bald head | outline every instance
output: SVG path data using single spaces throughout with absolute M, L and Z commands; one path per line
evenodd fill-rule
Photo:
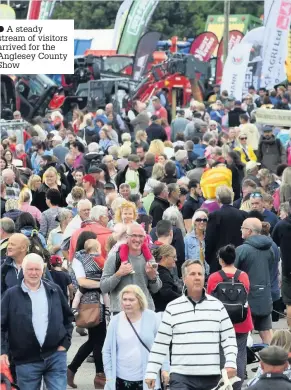
M 257 235 L 261 234 L 262 228 L 262 223 L 259 219 L 255 218 L 248 218 L 244 220 L 241 230 L 242 228 L 242 237 L 245 238 L 249 237 L 250 236 Z
M 30 243 L 28 238 L 23 234 L 19 233 L 16 233 L 11 235 L 8 241 L 7 250 L 7 255 L 12 258 L 17 262 L 21 263 L 24 258 L 28 252 L 29 246 Z

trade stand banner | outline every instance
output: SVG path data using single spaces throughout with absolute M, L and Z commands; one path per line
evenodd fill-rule
M 218 49 L 217 55 L 216 70 L 216 84 L 220 84 L 222 80 L 223 68 L 223 46 L 224 44 L 223 39 L 220 42 Z M 241 32 L 237 30 L 233 30 L 229 32 L 229 42 L 228 49 L 229 53 L 238 43 L 240 43 L 244 36 L 245 35 Z
M 194 40 L 191 45 L 189 53 L 193 55 L 194 55 L 194 57 L 204 62 L 208 62 L 219 44 L 217 36 L 212 32 L 204 32 L 200 34 L 194 39 Z
M 112 50 L 116 50 L 119 44 L 121 35 L 125 24 L 127 19 L 128 14 L 133 3 L 133 0 L 124 0 L 119 9 L 116 17 L 114 29 L 114 35 L 112 45 Z
M 271 89 L 276 85 L 285 80 L 286 76 L 285 63 L 288 52 L 288 39 L 291 17 L 291 0 L 277 0 L 272 3 L 270 11 L 270 15 L 267 20 L 265 27 L 262 57 L 263 59 L 260 87 L 264 87 L 267 89 Z
M 117 54 L 124 55 L 134 55 L 137 46 L 140 38 L 145 31 L 148 24 L 160 0 L 135 0 L 131 6 L 126 20 L 125 26 L 123 30 L 117 51 Z
M 291 111 L 289 110 L 282 110 L 272 109 L 260 108 L 255 111 L 256 123 L 258 123 L 272 126 L 289 127 L 290 127 L 291 119 Z
M 161 37 L 161 33 L 157 32 L 148 32 L 142 36 L 138 44 L 136 51 L 133 67 L 133 72 L 132 74 L 133 80 L 139 80 L 144 74 L 151 57 L 157 46 L 157 44 Z
M 249 61 L 250 53 L 252 46 L 250 43 L 241 43 L 233 47 L 228 56 L 224 66 L 223 72 L 223 76 L 221 86 L 221 90 L 227 90 L 230 96 L 232 96 L 241 101 L 242 96 L 246 73 Z

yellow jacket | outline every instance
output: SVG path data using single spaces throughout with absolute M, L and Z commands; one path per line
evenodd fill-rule
M 257 161 L 257 158 L 252 147 L 251 146 L 247 146 L 247 148 L 246 148 L 248 156 L 251 161 Z M 247 163 L 246 159 L 246 156 L 244 152 L 243 151 L 242 147 L 237 147 L 233 150 L 236 151 L 240 152 L 241 160 L 245 165 Z

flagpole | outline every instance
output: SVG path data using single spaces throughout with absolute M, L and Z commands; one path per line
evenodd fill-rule
M 228 51 L 229 35 L 229 24 L 230 6 L 230 0 L 224 0 L 224 25 L 223 44 L 223 63 L 225 63 L 228 55 Z

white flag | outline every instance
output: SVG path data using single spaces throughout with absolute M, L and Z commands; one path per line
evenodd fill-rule
M 291 0 L 277 0 L 273 2 L 269 17 L 266 24 L 264 33 L 263 54 L 263 63 L 260 86 L 270 89 L 281 82 L 286 78 L 285 65 L 285 61 L 287 57 L 288 49 L 288 38 L 291 16 Z
M 248 43 L 239 43 L 231 50 L 227 58 L 223 71 L 223 75 L 222 79 L 221 90 L 227 90 L 229 95 L 234 97 L 239 100 L 242 98 L 242 94 L 244 82 L 250 55 L 252 44 Z

